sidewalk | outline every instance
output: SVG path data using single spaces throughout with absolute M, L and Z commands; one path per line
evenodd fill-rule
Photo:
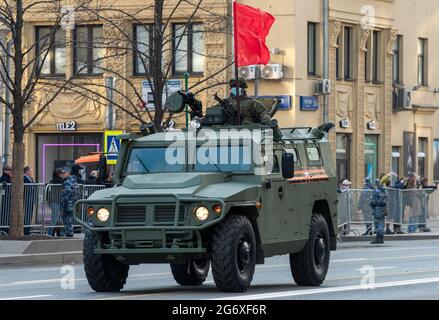
M 74 239 L 64 238 L 45 240 L 23 241 L 6 240 L 0 241 L 0 265 L 14 265 L 31 264 L 54 263 L 67 263 L 79 261 L 82 261 L 83 234 L 75 234 Z
M 427 227 L 431 229 L 431 232 L 419 232 L 419 230 L 415 233 L 406 233 L 406 231 L 403 227 L 403 231 L 406 234 L 399 234 L 385 235 L 385 240 L 420 240 L 439 239 L 439 219 L 428 219 L 427 222 Z M 361 236 L 366 230 L 366 225 L 352 225 L 349 235 L 344 235 L 340 237 L 343 242 L 360 241 L 371 241 L 375 236 Z M 390 229 L 393 231 L 393 226 L 391 223 Z

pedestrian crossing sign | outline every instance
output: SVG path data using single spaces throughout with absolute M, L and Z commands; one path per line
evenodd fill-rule
M 110 131 L 105 131 L 104 136 L 104 149 L 107 156 L 107 164 L 111 164 L 112 165 L 116 164 L 119 151 L 120 147 L 120 140 L 118 139 L 118 135 L 123 134 L 123 131 L 116 131 L 112 130 Z

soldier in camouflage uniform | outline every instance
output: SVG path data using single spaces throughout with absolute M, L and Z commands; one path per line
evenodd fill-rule
M 248 86 L 245 79 L 240 78 L 238 81 L 238 86 L 235 79 L 230 80 L 229 85 L 230 85 L 231 93 L 229 98 L 225 100 L 231 104 L 236 112 L 237 106 L 237 101 L 239 96 L 240 102 L 240 108 L 241 124 L 245 125 L 246 124 L 254 123 L 269 124 L 272 120 L 268 112 L 265 107 L 261 102 L 256 99 L 248 97 L 246 91 Z
M 77 178 L 74 173 L 78 170 L 78 166 L 76 163 L 72 168 L 71 174 L 66 177 L 63 183 L 63 189 L 61 195 L 61 205 L 60 209 L 61 215 L 64 225 L 65 231 L 65 235 L 68 237 L 73 237 L 74 232 L 73 227 L 73 217 L 74 205 L 77 200 L 79 200 L 79 186 Z
M 384 235 L 385 217 L 387 214 L 387 194 L 383 186 L 377 178 L 376 183 L 376 188 L 371 197 L 370 205 L 372 209 L 372 215 L 373 215 L 376 234 L 376 240 L 370 243 L 375 244 L 384 244 Z

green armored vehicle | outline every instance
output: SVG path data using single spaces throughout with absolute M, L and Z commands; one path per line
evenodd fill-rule
M 184 286 L 202 285 L 211 267 L 217 289 L 228 292 L 243 292 L 249 288 L 257 264 L 263 264 L 266 257 L 289 254 L 292 275 L 297 285 L 318 286 L 324 281 L 329 266 L 330 250 L 336 250 L 337 223 L 335 170 L 329 144 L 324 137 L 324 131 L 329 131 L 330 125 L 314 128 L 281 128 L 281 137 L 271 139 L 270 126 L 255 124 L 244 126 L 215 125 L 207 126 L 195 122 L 194 129 L 146 134 L 142 136 L 122 135 L 119 157 L 114 175 L 115 187 L 95 192 L 89 199 L 76 202 L 75 218 L 86 230 L 84 245 L 84 266 L 89 285 L 96 291 L 119 291 L 125 284 L 130 265 L 146 263 L 169 263 L 176 282 Z

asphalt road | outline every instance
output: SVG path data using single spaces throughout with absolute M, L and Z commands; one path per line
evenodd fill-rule
M 214 299 L 297 299 L 301 300 L 316 299 L 387 299 L 439 299 L 439 240 L 410 241 L 388 242 L 382 246 L 374 246 L 367 243 L 348 243 L 341 245 L 337 251 L 331 253 L 331 264 L 325 283 L 319 288 L 299 287 L 293 281 L 289 268 L 288 255 L 266 259 L 266 264 L 258 266 L 251 287 L 246 293 L 234 294 L 217 292 L 211 275 L 202 287 L 180 287 L 174 281 L 168 265 L 150 265 L 132 266 L 125 288 L 119 293 L 95 293 L 89 287 L 81 264 L 15 267 L 0 267 L 0 300 L 31 299 L 84 299 L 88 300 L 97 299 L 176 299 L 191 300 Z

